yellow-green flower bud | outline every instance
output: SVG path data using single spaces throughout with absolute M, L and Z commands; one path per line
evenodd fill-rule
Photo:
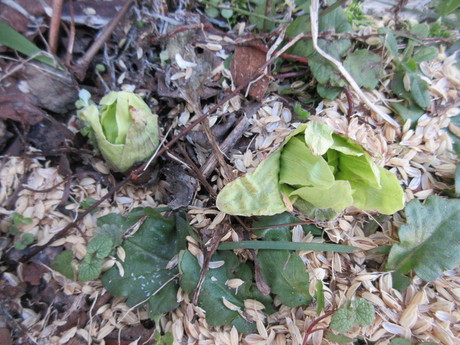
M 120 172 L 124 172 L 130 168 L 136 163 L 145 161 L 152 156 L 159 143 L 158 116 L 153 114 L 141 97 L 131 92 L 122 91 L 118 92 L 112 91 L 101 99 L 99 108 L 93 104 L 87 107 L 79 113 L 80 118 L 84 121 L 90 124 L 94 134 L 95 143 L 112 170 Z

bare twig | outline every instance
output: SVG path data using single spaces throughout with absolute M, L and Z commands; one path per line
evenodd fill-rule
M 353 105 L 353 98 L 351 93 L 348 87 L 345 87 L 344 90 L 347 100 L 348 106 L 348 110 L 347 114 L 349 118 L 351 118 L 354 112 Z
M 198 299 L 200 294 L 203 283 L 204 283 L 211 259 L 217 249 L 221 239 L 225 236 L 230 229 L 230 225 L 226 224 L 217 228 L 212 238 L 209 248 L 205 247 L 203 248 L 204 252 L 204 260 L 199 280 L 194 292 L 192 303 L 196 305 L 198 303 Z
M 324 319 L 332 315 L 336 312 L 336 310 L 338 309 L 334 308 L 333 309 L 327 312 L 323 315 L 322 316 L 317 318 L 311 323 L 307 329 L 303 339 L 302 345 L 306 345 L 308 337 L 311 334 L 318 331 L 324 330 L 324 328 L 314 328 L 316 325 Z
M 223 142 L 220 146 L 220 149 L 223 154 L 227 153 L 236 143 L 242 136 L 249 126 L 249 120 L 244 115 L 236 126 Z M 206 162 L 203 166 L 201 170 L 204 176 L 208 178 L 214 169 L 218 161 L 216 156 L 213 152 L 210 156 Z
M 201 171 L 187 153 L 181 144 L 179 144 L 178 147 L 180 151 L 182 156 L 187 162 L 190 166 L 198 179 L 201 183 L 206 189 L 212 198 L 216 198 L 217 197 L 217 193 L 216 192 L 209 183 Z
M 120 21 L 128 11 L 134 0 L 127 0 L 123 6 L 117 14 L 106 27 L 105 27 L 100 35 L 84 55 L 84 56 L 79 59 L 74 67 L 75 72 L 78 78 L 81 80 L 84 78 L 89 64 L 100 49 L 103 45 L 110 37 L 112 33 L 119 23 Z
M 76 33 L 74 16 L 75 16 L 73 4 L 73 0 L 69 0 L 70 16 L 70 26 L 69 41 L 67 46 L 66 57 L 66 66 L 70 67 L 71 65 L 72 55 L 75 38 Z
M 50 24 L 49 39 L 49 45 L 50 51 L 54 54 L 56 54 L 57 50 L 59 34 L 59 30 L 61 21 L 62 8 L 63 4 L 63 0 L 53 0 L 52 9 L 52 15 Z
M 210 129 L 209 124 L 209 119 L 206 119 L 206 121 L 204 121 L 203 126 L 205 133 L 210 143 L 212 148 L 213 148 L 214 154 L 223 170 L 225 176 L 223 177 L 228 181 L 232 181 L 236 178 L 233 172 L 229 167 L 226 161 L 225 160 L 223 153 Z

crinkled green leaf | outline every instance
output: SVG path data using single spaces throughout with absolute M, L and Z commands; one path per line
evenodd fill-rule
M 391 340 L 389 345 L 411 345 L 411 342 L 408 340 L 407 339 L 398 337 Z
M 101 273 L 102 268 L 101 261 L 97 259 L 91 259 L 87 259 L 88 257 L 85 257 L 87 260 L 84 260 L 78 267 L 78 279 L 82 281 L 90 281 L 95 279 L 98 278 Z
M 357 143 L 346 137 L 335 134 L 333 134 L 334 143 L 332 147 L 330 147 L 334 150 L 347 155 L 356 156 L 362 156 L 365 152 L 363 148 Z
M 336 178 L 340 180 L 353 181 L 361 185 L 367 185 L 377 189 L 381 189 L 381 173 L 379 168 L 373 161 L 371 156 L 365 153 L 359 156 L 339 153 L 340 171 L 336 174 Z
M 314 77 L 320 84 L 324 84 L 328 82 L 331 78 L 332 74 L 334 71 L 334 66 L 329 61 L 324 59 L 321 55 L 316 53 L 316 54 L 311 56 L 308 60 L 308 64 L 312 73 Z
M 368 301 L 362 298 L 358 298 L 353 301 L 353 307 L 355 311 L 355 324 L 361 326 L 365 326 L 373 324 L 375 317 L 375 310 L 373 305 Z
M 90 254 L 94 254 L 96 258 L 101 259 L 105 258 L 109 255 L 113 248 L 113 243 L 110 237 L 108 236 L 103 235 L 101 236 L 97 236 L 92 239 L 88 244 L 87 249 L 87 253 Z
M 405 210 L 407 223 L 401 226 L 398 232 L 400 243 L 393 246 L 390 252 L 386 269 L 396 270 L 404 274 L 413 269 L 420 278 L 426 281 L 433 281 L 439 277 L 444 270 L 452 269 L 460 265 L 460 211 L 460 199 L 447 199 L 437 196 L 430 196 L 423 205 L 417 200 L 413 200 L 407 204 Z
M 404 193 L 396 176 L 388 170 L 379 167 L 380 173 L 380 180 L 381 188 L 377 189 L 356 180 L 350 181 L 354 194 L 353 192 L 354 206 L 364 210 L 375 210 L 381 213 L 390 215 L 400 210 L 404 207 Z
M 419 75 L 411 72 L 410 79 L 411 94 L 415 101 L 420 107 L 425 109 L 429 106 L 430 102 L 430 96 L 427 82 L 421 79 Z
M 283 149 L 281 155 L 281 165 L 279 178 L 279 182 L 292 185 L 307 186 L 315 186 L 330 187 L 334 182 L 334 177 L 328 166 L 327 162 L 320 156 L 316 156 L 312 154 L 306 145 L 304 139 L 296 137 L 290 139 Z
M 244 310 L 244 300 L 249 298 L 258 300 L 264 304 L 267 312 L 272 312 L 271 302 L 271 298 L 262 295 L 258 290 L 253 281 L 251 267 L 246 263 L 241 263 L 238 257 L 231 252 L 217 252 L 211 260 L 218 261 L 222 260 L 226 263 L 221 267 L 209 270 L 203 283 L 198 301 L 198 305 L 205 310 L 207 323 L 212 326 L 218 326 L 226 324 L 232 324 L 241 332 L 251 332 L 255 330 L 255 323 L 247 323 L 236 310 L 232 310 L 226 307 L 223 302 L 223 298 L 234 305 Z M 200 275 L 201 269 L 195 257 L 188 251 L 184 251 L 181 255 L 179 261 L 179 267 L 181 274 L 181 286 L 184 291 L 191 292 L 195 289 Z M 226 282 L 231 279 L 240 279 L 245 282 L 237 289 L 232 289 L 227 286 Z
M 351 206 L 354 203 L 352 187 L 348 181 L 335 181 L 331 186 L 325 187 L 303 187 L 297 189 L 288 196 L 297 196 L 314 206 L 316 208 L 324 209 L 329 208 L 337 211 L 341 211 L 347 207 Z
M 188 233 L 188 229 L 176 226 L 179 214 L 167 219 L 153 209 L 135 209 L 132 214 L 125 217 L 124 223 L 137 223 L 142 217 L 146 217 L 139 229 L 130 237 L 126 239 L 122 246 L 126 254 L 125 262 L 120 262 L 125 273 L 122 277 L 118 268 L 114 265 L 102 278 L 102 282 L 111 294 L 120 297 L 128 297 L 127 304 L 132 306 L 149 299 L 154 293 L 158 293 L 164 288 L 177 290 L 177 281 L 173 277 L 179 273 L 177 267 L 169 269 L 167 266 L 172 258 L 185 248 L 185 237 Z M 166 287 L 162 287 L 166 282 L 170 282 Z M 166 295 L 170 296 L 169 291 Z
M 366 88 L 373 89 L 377 86 L 378 82 L 378 77 L 380 66 L 380 57 L 376 54 L 372 53 L 365 49 L 360 49 L 348 54 L 344 62 L 344 66 L 347 70 L 353 77 L 359 86 Z
M 51 265 L 51 268 L 62 274 L 66 277 L 70 279 L 74 279 L 74 274 L 72 266 L 73 254 L 71 251 L 65 250 L 56 257 Z
M 263 215 L 271 215 L 283 212 L 286 210 L 278 185 L 278 177 L 280 169 L 280 159 L 281 151 L 278 150 L 263 161 L 259 165 L 253 172 L 241 178 L 235 180 L 226 185 L 217 196 L 216 203 L 217 207 L 222 211 L 231 214 L 244 216 Z
M 330 326 L 331 329 L 338 332 L 344 333 L 349 331 L 353 327 L 355 320 L 355 312 L 351 309 L 347 308 L 349 307 L 344 306 L 336 311 L 333 315 Z
M 319 122 L 314 122 L 312 121 L 307 123 L 304 134 L 305 142 L 308 147 L 312 153 L 316 156 L 321 156 L 325 154 L 328 150 L 334 143 L 332 135 L 334 130 L 329 126 Z

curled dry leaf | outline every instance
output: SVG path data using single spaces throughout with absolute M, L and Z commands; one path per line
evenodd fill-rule
M 237 87 L 243 84 L 249 76 L 256 72 L 259 67 L 265 63 L 266 59 L 265 53 L 262 52 L 252 47 L 247 47 L 239 46 L 235 51 L 230 67 L 233 80 Z M 268 88 L 269 82 L 269 77 L 266 75 L 249 85 L 250 88 L 248 94 L 255 99 L 260 102 L 263 98 Z

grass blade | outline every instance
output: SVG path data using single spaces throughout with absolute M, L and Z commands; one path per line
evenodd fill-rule
M 24 54 L 35 59 L 51 66 L 54 66 L 54 60 L 47 56 L 41 54 L 45 53 L 34 44 L 7 24 L 0 20 L 0 44 L 6 46 Z
M 320 243 L 291 242 L 277 241 L 239 241 L 237 242 L 224 242 L 219 245 L 218 249 L 221 250 L 246 249 L 259 249 L 282 250 L 302 250 L 325 251 L 348 253 L 353 253 L 360 250 L 360 249 L 356 247 L 336 244 Z

